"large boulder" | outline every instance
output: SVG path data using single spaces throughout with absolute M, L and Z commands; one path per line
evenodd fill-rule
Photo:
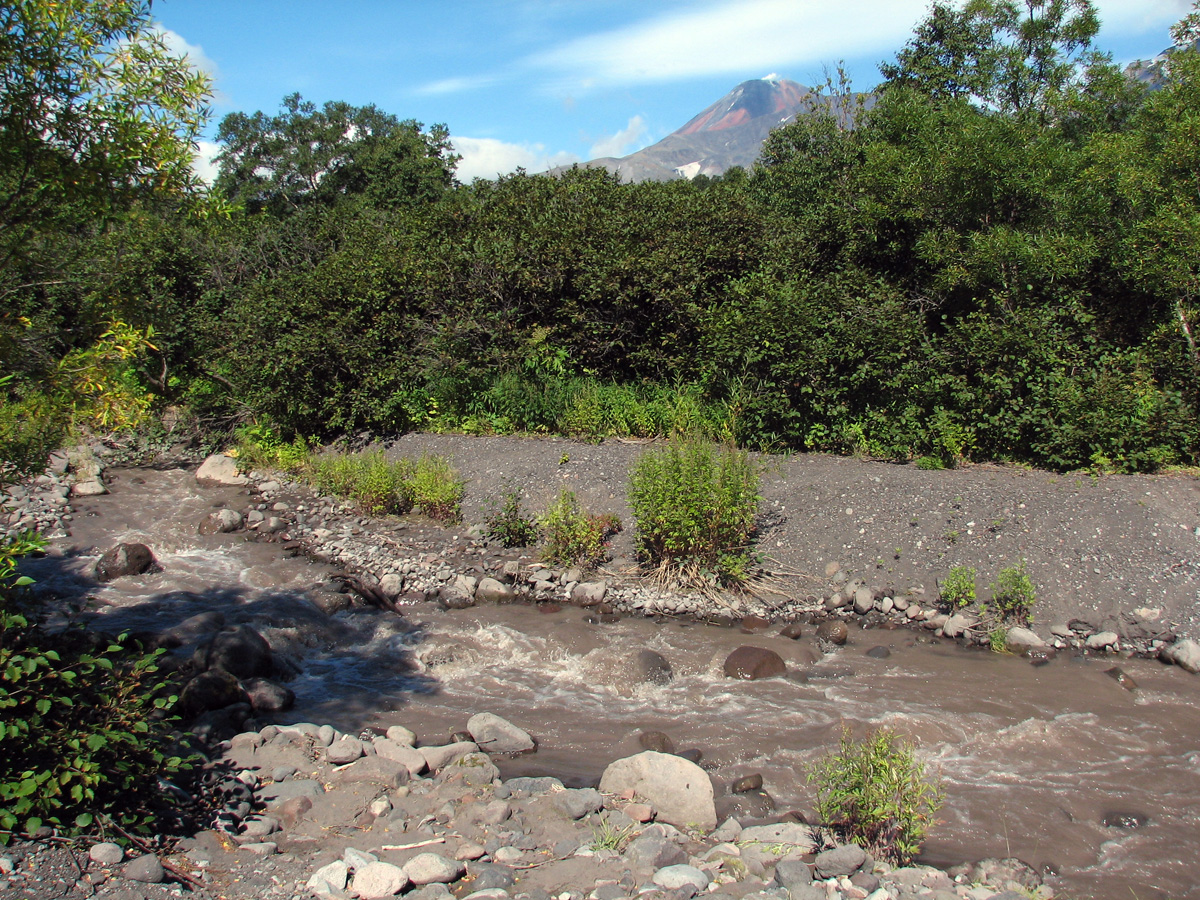
M 680 757 L 646 750 L 636 755 L 617 760 L 606 768 L 600 781 L 600 790 L 607 793 L 619 794 L 629 792 L 648 801 L 658 813 L 658 819 L 681 828 L 697 826 L 706 830 L 714 829 L 717 822 L 712 784 L 707 774 L 699 766 Z
M 467 724 L 467 730 L 476 744 L 483 750 L 489 753 L 521 753 L 536 750 L 536 744 L 529 734 L 505 719 L 490 713 L 482 713 L 471 716 Z
M 750 646 L 742 646 L 733 651 L 726 659 L 724 665 L 724 673 L 726 677 L 750 680 L 780 676 L 786 674 L 786 665 L 781 657 L 772 650 Z
M 269 676 L 274 666 L 270 647 L 264 638 L 254 629 L 245 624 L 222 629 L 209 641 L 197 648 L 195 659 L 200 669 L 221 669 L 241 679 Z
M 187 683 L 180 695 L 179 706 L 186 716 L 194 716 L 210 710 L 219 710 L 234 704 L 247 702 L 247 696 L 237 679 L 227 672 L 218 669 L 201 673 Z
M 157 565 L 154 555 L 146 545 L 141 543 L 121 543 L 106 552 L 96 564 L 95 577 L 99 582 L 107 582 L 120 577 L 142 574 L 156 569 Z
M 1200 673 L 1200 644 L 1191 639 L 1180 639 L 1160 650 L 1159 655 L 1160 659 L 1178 666 L 1193 674 Z
M 665 685 L 673 681 L 673 672 L 670 663 L 660 654 L 652 650 L 644 649 L 639 651 L 633 662 L 633 671 L 636 682 Z
M 209 535 L 236 531 L 243 523 L 243 517 L 240 512 L 232 509 L 222 508 L 211 513 L 201 521 L 198 530 L 201 535 Z
M 223 454 L 214 454 L 206 459 L 198 469 L 195 476 L 198 483 L 202 485 L 223 485 L 234 486 L 247 484 L 249 480 L 246 476 L 239 473 L 237 463 L 233 458 Z

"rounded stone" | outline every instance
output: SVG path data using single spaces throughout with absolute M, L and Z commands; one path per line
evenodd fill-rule
M 166 875 L 162 864 L 154 854 L 146 854 L 132 860 L 126 864 L 122 871 L 122 875 L 129 880 L 150 884 L 162 883 Z
M 124 852 L 120 845 L 110 842 L 103 842 L 93 845 L 89 850 L 89 858 L 94 862 L 103 866 L 110 866 L 118 864 L 124 860 Z
M 843 621 L 834 619 L 822 622 L 816 631 L 816 636 L 819 640 L 823 640 L 836 645 L 843 645 L 847 642 L 849 635 L 849 631 L 847 625 Z
M 773 651 L 763 648 L 744 646 L 736 649 L 726 659 L 724 665 L 724 673 L 726 677 L 753 680 L 779 676 L 786 673 L 786 665 L 781 657 Z

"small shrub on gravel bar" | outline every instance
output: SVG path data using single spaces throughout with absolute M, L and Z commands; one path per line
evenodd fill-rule
M 579 564 L 593 566 L 603 562 L 607 555 L 606 539 L 621 530 L 621 524 L 614 515 L 596 516 L 587 514 L 581 507 L 574 492 L 564 490 L 556 501 L 550 505 L 539 521 L 544 538 L 543 555 L 548 562 L 563 565 Z
M 308 476 L 318 490 L 349 498 L 371 514 L 404 514 L 413 507 L 411 485 L 414 468 L 410 461 L 403 459 L 395 461 L 389 460 L 381 450 L 351 455 L 336 453 L 323 454 L 312 459 L 308 469 Z
M 631 475 L 630 499 L 638 529 L 639 550 L 649 563 L 678 576 L 707 583 L 732 584 L 745 580 L 751 559 L 750 547 L 759 500 L 759 474 L 746 452 L 699 442 L 673 442 L 661 450 L 649 450 L 636 462 Z
M 993 596 L 990 605 L 995 614 L 1005 621 L 1012 621 L 1023 625 L 1028 623 L 1036 601 L 1036 594 L 1034 586 L 1026 571 L 1025 561 L 1021 560 L 1017 566 L 1001 569 L 997 574 L 996 581 L 991 585 Z
M 487 536 L 492 539 L 500 541 L 504 547 L 509 548 L 530 546 L 536 542 L 539 534 L 537 524 L 534 518 L 525 514 L 521 507 L 520 495 L 516 490 L 510 488 L 503 493 L 499 506 L 486 520 Z
M 976 599 L 976 569 L 966 566 L 953 566 L 940 586 L 940 598 L 952 609 L 962 609 L 973 604 Z
M 941 781 L 927 779 L 924 764 L 917 759 L 911 742 L 886 727 L 871 731 L 862 741 L 856 741 L 849 727 L 843 727 L 839 749 L 818 761 L 808 773 L 808 780 L 817 786 L 817 813 L 826 825 L 878 857 L 883 856 L 896 865 L 905 866 L 916 856 L 942 802 Z
M 413 506 L 428 517 L 445 522 L 458 522 L 460 515 L 460 505 L 464 495 L 464 481 L 446 458 L 425 454 L 418 460 L 411 478 L 409 488 Z

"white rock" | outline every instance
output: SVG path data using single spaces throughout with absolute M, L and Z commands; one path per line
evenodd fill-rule
M 107 494 L 108 490 L 99 477 L 92 479 L 78 482 L 71 487 L 71 495 L 78 497 L 97 496 Z
M 1159 657 L 1174 664 L 1193 674 L 1200 673 L 1200 644 L 1191 639 L 1180 639 L 1159 651 Z
M 249 480 L 246 475 L 239 474 L 236 460 L 224 454 L 214 454 L 206 459 L 196 472 L 196 480 L 203 485 L 246 485 Z
M 1008 649 L 1018 653 L 1021 649 L 1042 647 L 1046 646 L 1044 641 L 1030 629 L 1022 627 L 1014 627 L 1007 630 L 1006 645 Z
M 380 592 L 387 598 L 394 601 L 403 591 L 404 583 L 402 577 L 394 573 L 390 573 L 383 576 L 380 580 Z
M 104 842 L 93 845 L 89 850 L 89 858 L 100 865 L 109 866 L 118 864 L 124 860 L 124 852 L 120 845 L 110 842 Z
M 397 895 L 409 885 L 409 879 L 404 870 L 393 864 L 376 860 L 356 870 L 352 885 L 352 890 L 365 900 L 376 900 Z
M 417 736 L 414 732 L 403 726 L 395 725 L 388 727 L 386 734 L 386 738 L 396 743 L 412 747 L 416 745 Z
M 325 895 L 338 894 L 345 889 L 349 874 L 349 869 L 345 862 L 338 860 L 319 869 L 311 876 L 306 884 L 307 889 L 319 895 Z
M 685 864 L 678 864 L 659 869 L 653 876 L 653 882 L 666 890 L 674 890 L 688 886 L 694 886 L 698 892 L 708 888 L 709 878 L 704 872 L 693 866 Z
M 415 776 L 426 770 L 428 764 L 425 756 L 410 745 L 397 742 L 389 738 L 376 738 L 373 743 L 378 756 L 398 762 L 407 768 L 411 776 Z
M 651 803 L 657 811 L 659 820 L 684 828 L 696 826 L 710 831 L 717 824 L 712 785 L 708 775 L 698 766 L 680 757 L 651 751 L 617 760 L 605 769 L 600 784 L 601 792 L 617 794 L 629 791 Z
M 403 871 L 415 886 L 436 883 L 448 884 L 458 879 L 465 871 L 465 866 L 461 861 L 449 859 L 439 854 L 427 852 L 418 855 L 404 864 Z
M 512 587 L 492 578 L 485 577 L 481 579 L 476 588 L 474 596 L 479 603 L 502 603 L 512 601 L 516 596 L 516 592 Z
M 1088 649 L 1097 650 L 1105 650 L 1111 648 L 1116 649 L 1119 644 L 1119 635 L 1111 631 L 1104 631 L 1089 636 L 1085 641 L 1085 645 Z

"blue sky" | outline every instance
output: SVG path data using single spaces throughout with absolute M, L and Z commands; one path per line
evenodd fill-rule
M 156 0 L 152 11 L 174 47 L 214 76 L 216 88 L 209 138 L 227 112 L 277 111 L 284 95 L 297 92 L 318 105 L 331 100 L 376 106 L 403 119 L 446 124 L 462 160 L 459 178 L 490 177 L 522 166 L 531 171 L 603 155 L 621 156 L 661 139 L 741 81 L 774 73 L 808 85 L 823 81 L 825 71 L 844 61 L 857 89 L 869 89 L 878 81 L 877 64 L 901 48 L 927 9 L 927 0 L 545 0 L 469 0 L 439 4 L 414 0 Z M 1168 28 L 1190 8 L 1189 0 L 1096 0 L 1104 25 L 1097 45 L 1120 61 L 1152 56 L 1169 44 Z

